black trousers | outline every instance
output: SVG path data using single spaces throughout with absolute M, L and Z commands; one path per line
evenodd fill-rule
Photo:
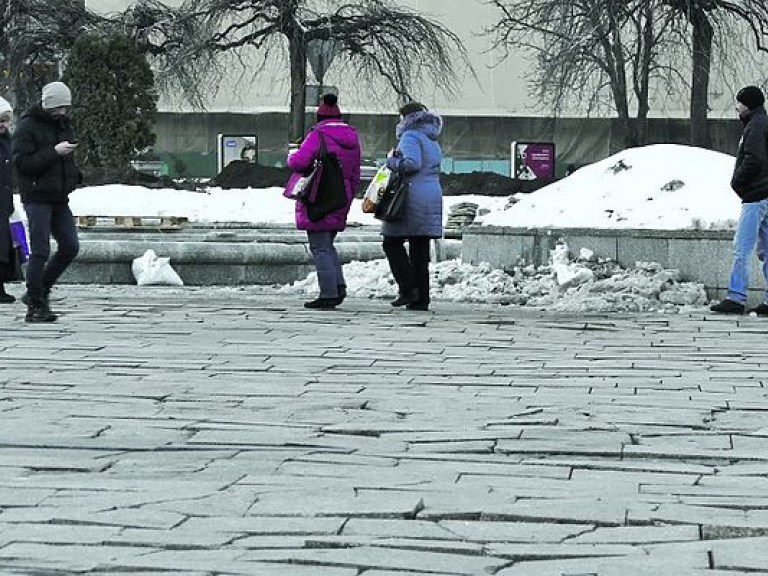
M 383 249 L 388 260 L 390 268 L 401 294 L 406 294 L 414 289 L 418 290 L 419 299 L 418 304 L 428 305 L 430 301 L 429 265 L 430 259 L 430 237 L 423 236 L 407 237 L 401 237 L 385 236 L 383 242 Z M 410 244 L 407 253 L 404 245 L 406 241 Z
M 24 204 L 24 207 L 28 218 L 30 242 L 30 256 L 27 266 L 27 289 L 30 299 L 42 299 L 79 253 L 79 242 L 74 218 L 68 204 L 40 203 Z M 52 256 L 50 253 L 50 241 L 51 235 L 56 240 L 57 250 Z

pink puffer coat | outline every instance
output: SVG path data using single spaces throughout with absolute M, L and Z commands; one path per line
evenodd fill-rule
M 293 172 L 302 173 L 312 166 L 319 154 L 320 142 L 317 132 L 321 131 L 324 135 L 328 151 L 336 154 L 341 164 L 346 186 L 347 206 L 327 215 L 317 222 L 313 222 L 308 218 L 306 208 L 301 202 L 296 201 L 295 221 L 298 229 L 312 231 L 341 231 L 345 229 L 347 217 L 351 204 L 360 181 L 361 150 L 357 131 L 353 127 L 339 119 L 329 119 L 317 123 L 304 140 L 299 149 L 288 157 L 287 165 Z

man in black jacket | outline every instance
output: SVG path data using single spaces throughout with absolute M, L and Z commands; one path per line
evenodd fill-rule
M 52 82 L 43 87 L 41 104 L 33 106 L 22 117 L 12 138 L 12 152 L 13 164 L 17 172 L 21 197 L 29 223 L 30 256 L 27 266 L 27 294 L 22 298 L 28 307 L 25 321 L 30 322 L 53 322 L 58 318 L 49 308 L 49 295 L 51 288 L 78 254 L 79 244 L 76 226 L 68 204 L 68 196 L 80 182 L 81 176 L 73 155 L 77 145 L 73 127 L 70 121 L 71 91 L 63 82 Z M 51 236 L 57 241 L 57 251 L 51 256 L 50 249 Z
M 744 127 L 738 150 L 731 186 L 742 202 L 741 211 L 733 243 L 734 256 L 727 299 L 710 307 L 710 311 L 728 314 L 744 314 L 747 299 L 750 259 L 757 243 L 759 259 L 768 290 L 768 117 L 764 106 L 765 98 L 762 91 L 757 86 L 747 86 L 739 91 L 736 97 L 736 109 Z M 762 303 L 751 311 L 760 316 L 768 316 L 768 292 L 766 291 Z

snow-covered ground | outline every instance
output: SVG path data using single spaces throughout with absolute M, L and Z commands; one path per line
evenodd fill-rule
M 247 189 L 224 189 L 213 187 L 201 192 L 167 189 L 150 189 L 138 186 L 106 185 L 78 189 L 70 196 L 70 207 L 75 215 L 108 216 L 174 216 L 187 217 L 190 222 L 212 223 L 219 222 L 269 223 L 286 224 L 294 222 L 294 203 L 282 196 L 283 188 Z M 445 197 L 444 220 L 448 216 L 451 206 L 463 202 L 471 202 L 486 210 L 502 210 L 508 198 L 467 195 Z M 347 221 L 364 225 L 377 225 L 378 221 L 370 214 L 363 214 L 361 201 L 355 199 Z
M 739 201 L 728 185 L 735 158 L 703 149 L 674 145 L 657 145 L 627 150 L 579 170 L 572 175 L 534 193 L 510 198 L 471 196 L 446 197 L 444 213 L 446 219 L 452 205 L 468 201 L 477 204 L 483 225 L 539 227 L 574 227 L 664 229 L 732 229 L 739 214 Z M 626 271 L 611 262 L 597 261 L 586 253 L 571 262 L 562 249 L 547 267 L 521 267 L 509 275 L 486 265 L 470 266 L 457 260 L 433 264 L 433 299 L 486 302 L 570 311 L 633 311 L 650 310 L 673 311 L 706 304 L 706 297 L 701 285 L 680 282 L 677 273 L 648 262 Z M 231 190 L 211 188 L 203 192 L 149 189 L 132 186 L 111 185 L 78 189 L 71 196 L 71 208 L 76 215 L 115 216 L 184 216 L 193 222 L 235 222 L 288 224 L 293 222 L 293 202 L 282 197 L 282 188 Z M 351 296 L 384 297 L 395 295 L 395 287 L 385 261 L 352 262 L 344 267 Z M 316 279 L 313 274 L 306 279 L 277 289 L 284 293 L 316 294 Z M 348 220 L 365 225 L 378 224 L 371 215 L 362 213 L 360 201 L 355 201 Z
M 655 145 L 627 150 L 576 171 L 571 175 L 530 195 L 519 195 L 519 201 L 506 209 L 494 210 L 483 219 L 485 225 L 529 227 L 572 227 L 656 229 L 728 229 L 733 227 L 740 211 L 740 201 L 729 185 L 735 159 L 728 155 L 699 148 L 674 145 Z

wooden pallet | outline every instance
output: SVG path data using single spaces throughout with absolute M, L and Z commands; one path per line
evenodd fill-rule
M 126 216 L 76 216 L 76 224 L 78 228 L 90 229 L 98 227 L 114 227 L 128 229 L 177 230 L 187 224 L 188 220 L 186 217 L 148 217 Z

